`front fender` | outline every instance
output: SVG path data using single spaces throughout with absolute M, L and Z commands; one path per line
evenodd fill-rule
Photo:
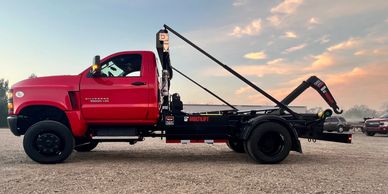
M 18 88 L 12 89 L 14 93 L 20 92 L 24 93 L 18 97 L 15 95 L 13 102 L 14 102 L 14 114 L 19 114 L 22 109 L 29 106 L 37 105 L 41 105 L 52 106 L 64 111 L 68 110 L 72 110 L 72 106 L 67 88 L 55 87 L 47 87 L 45 88 Z

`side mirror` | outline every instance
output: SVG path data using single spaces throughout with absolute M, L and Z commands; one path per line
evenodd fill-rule
M 90 72 L 93 77 L 97 77 L 100 73 L 101 70 L 100 57 L 99 55 L 96 55 L 93 60 L 93 64 L 90 70 Z

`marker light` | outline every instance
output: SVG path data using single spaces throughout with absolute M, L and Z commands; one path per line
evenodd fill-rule
M 7 94 L 7 103 L 8 113 L 9 115 L 13 114 L 14 109 L 13 98 L 13 91 L 14 90 L 10 89 Z
M 95 71 L 98 69 L 98 65 L 96 64 L 95 63 L 92 67 L 92 70 Z
M 13 108 L 13 103 L 9 102 L 7 107 L 8 107 L 9 110 L 12 110 Z

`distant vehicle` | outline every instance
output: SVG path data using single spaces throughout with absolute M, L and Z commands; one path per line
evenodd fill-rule
M 340 116 L 332 116 L 334 117 L 330 117 L 326 118 L 324 125 L 324 130 L 330 132 L 335 131 L 341 133 L 345 131 L 349 131 L 349 130 L 351 127 L 345 119 L 346 118 L 344 118 Z
M 373 136 L 377 133 L 383 134 L 387 134 L 388 132 L 388 113 L 385 113 L 379 117 L 370 119 L 367 119 L 365 122 L 364 129 L 364 133 L 368 136 Z

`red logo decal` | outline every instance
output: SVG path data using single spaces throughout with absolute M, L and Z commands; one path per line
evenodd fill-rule
M 205 116 L 207 117 L 201 116 L 190 116 L 189 118 L 189 122 L 207 122 L 209 121 L 209 117 Z

